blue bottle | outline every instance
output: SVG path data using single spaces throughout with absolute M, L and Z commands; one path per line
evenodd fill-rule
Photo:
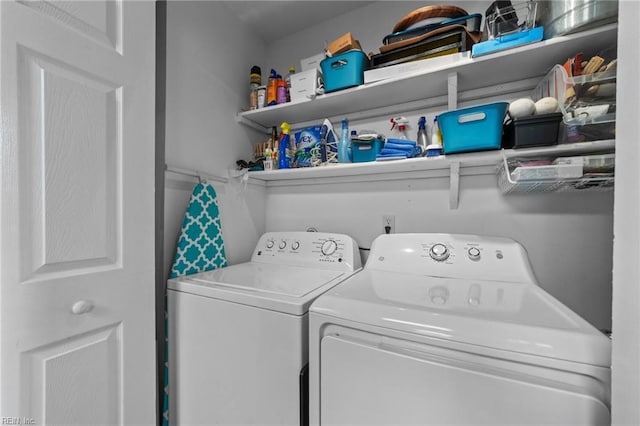
M 283 122 L 281 125 L 282 132 L 280 137 L 278 151 L 279 149 L 278 158 L 278 169 L 287 169 L 291 167 L 291 160 L 290 137 L 290 126 L 287 122 Z
M 350 143 L 350 139 L 348 122 L 347 118 L 343 118 L 342 123 L 341 136 L 340 140 L 338 144 L 338 163 L 346 163 L 351 162 L 349 157 Z

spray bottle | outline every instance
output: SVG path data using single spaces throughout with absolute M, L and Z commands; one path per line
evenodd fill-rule
M 428 135 L 426 129 L 426 117 L 422 115 L 419 119 L 418 123 L 417 144 L 422 147 L 424 153 L 426 153 L 427 146 L 429 145 Z
M 389 120 L 392 124 L 391 129 L 392 130 L 397 127 L 398 132 L 400 132 L 400 138 L 403 139 L 408 139 L 408 138 L 406 134 L 406 128 L 409 121 L 408 119 L 402 116 L 396 116 L 398 117 L 393 117 Z
M 342 122 L 341 137 L 338 144 L 338 163 L 346 163 L 350 162 L 349 156 L 350 142 L 349 129 L 348 122 L 347 118 L 343 118 Z
M 437 116 L 435 116 L 431 131 L 431 144 L 427 146 L 426 155 L 428 157 L 430 157 L 442 155 L 443 151 L 442 140 L 442 135 L 439 129 L 437 120 Z
M 280 137 L 278 149 L 279 154 L 278 157 L 278 169 L 287 169 L 291 167 L 290 134 L 290 125 L 286 122 L 281 123 L 281 129 L 282 131 Z

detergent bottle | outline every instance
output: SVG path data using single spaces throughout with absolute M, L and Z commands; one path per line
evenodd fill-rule
M 280 137 L 278 151 L 279 152 L 278 159 L 278 169 L 287 169 L 291 167 L 291 161 L 290 138 L 290 124 L 284 121 L 281 125 L 281 129 L 282 131 Z

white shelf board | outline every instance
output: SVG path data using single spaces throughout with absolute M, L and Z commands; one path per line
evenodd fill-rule
M 490 166 L 490 170 L 485 170 L 479 173 L 495 173 L 495 168 L 502 160 L 502 151 L 498 150 L 448 155 L 428 158 L 424 157 L 401 160 L 359 163 L 333 164 L 317 167 L 286 169 L 282 170 L 249 172 L 250 179 L 264 181 L 266 187 L 275 186 L 305 185 L 313 183 L 333 182 L 337 180 L 358 181 L 368 182 L 382 180 L 404 179 L 408 177 L 440 177 L 449 176 L 449 171 L 452 163 L 459 163 L 461 175 L 478 174 L 472 169 Z M 558 145 L 546 147 L 511 149 L 504 150 L 506 157 L 549 155 L 547 156 L 568 156 L 596 152 L 614 151 L 615 147 L 615 140 L 598 141 Z
M 284 120 L 296 127 L 294 123 L 304 123 L 313 120 L 320 121 L 324 118 L 353 114 L 365 110 L 369 110 L 442 96 L 446 99 L 448 92 L 447 83 L 449 74 L 456 72 L 458 76 L 458 92 L 464 92 L 532 78 L 542 78 L 553 65 L 564 62 L 568 57 L 582 51 L 587 57 L 613 45 L 617 39 L 617 24 L 610 24 L 591 30 L 555 38 L 474 58 L 462 57 L 455 62 L 442 64 L 411 74 L 374 82 L 319 96 L 313 99 L 290 103 L 239 113 L 237 121 L 266 128 L 279 125 Z

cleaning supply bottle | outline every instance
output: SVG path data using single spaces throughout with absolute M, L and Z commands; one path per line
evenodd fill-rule
M 347 118 L 343 118 L 342 122 L 341 137 L 339 141 L 338 148 L 338 163 L 345 163 L 350 162 L 349 156 L 350 142 L 348 121 Z
M 432 143 L 442 145 L 443 141 L 442 139 L 442 135 L 438 125 L 437 116 L 435 116 L 434 119 L 432 130 Z
M 402 116 L 398 116 L 396 117 L 392 117 L 390 120 L 392 124 L 391 130 L 393 130 L 397 125 L 397 130 L 400 134 L 400 138 L 403 139 L 408 139 L 407 135 L 406 134 L 406 128 L 409 120 Z
M 442 140 L 441 132 L 440 132 L 437 120 L 437 116 L 435 116 L 431 131 L 431 144 L 427 146 L 426 153 L 425 155 L 428 157 L 432 157 L 442 155 L 443 151 Z
M 426 117 L 422 115 L 419 119 L 418 123 L 417 144 L 422 147 L 424 153 L 426 151 L 428 144 L 429 146 L 429 141 L 426 129 Z
M 280 136 L 278 151 L 279 152 L 278 165 L 278 169 L 287 169 L 291 167 L 291 160 L 290 137 L 290 126 L 287 122 L 283 122 L 281 125 L 282 132 Z

